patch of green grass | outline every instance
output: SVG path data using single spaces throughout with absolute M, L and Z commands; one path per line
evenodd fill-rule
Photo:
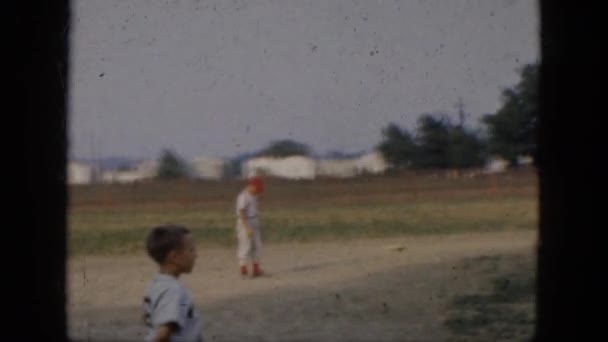
M 498 222 L 494 220 L 477 220 L 471 223 L 464 220 L 446 220 L 428 219 L 419 221 L 388 217 L 383 219 L 371 217 L 365 220 L 355 221 L 335 218 L 328 221 L 299 220 L 269 219 L 264 221 L 261 229 L 263 242 L 308 242 L 322 240 L 340 240 L 362 238 L 376 238 L 405 235 L 450 234 L 475 231 L 479 232 L 500 231 L 519 228 L 506 222 Z M 201 219 L 198 223 L 193 220 L 157 221 L 144 219 L 134 222 L 131 228 L 127 223 L 117 222 L 94 223 L 86 228 L 75 228 L 70 230 L 69 238 L 70 254 L 93 254 L 126 253 L 142 250 L 145 237 L 150 228 L 158 224 L 166 222 L 176 222 L 190 227 L 199 243 L 205 245 L 230 246 L 236 243 L 234 227 L 235 221 L 227 219 L 225 222 Z M 533 227 L 530 223 L 529 228 Z
M 123 254 L 144 251 L 144 243 L 146 236 L 150 230 L 150 227 L 135 227 L 130 229 L 99 231 L 81 231 L 75 230 L 69 233 L 69 255 L 90 255 Z M 234 231 L 217 227 L 208 227 L 204 229 L 192 229 L 194 237 L 198 243 L 203 245 L 226 246 L 230 246 L 234 241 Z
M 468 232 L 485 232 L 521 229 L 533 229 L 536 221 L 532 215 L 517 215 L 503 216 L 495 214 L 504 211 L 522 211 L 530 210 L 531 203 L 526 201 L 516 202 L 507 201 L 501 202 L 479 203 L 470 201 L 466 203 L 453 203 L 445 207 L 432 203 L 418 203 L 409 207 L 374 205 L 310 209 L 277 209 L 264 211 L 261 223 L 262 235 L 264 242 L 303 242 L 321 240 L 386 237 L 402 235 L 445 234 Z M 227 246 L 235 242 L 234 227 L 236 220 L 230 211 L 206 210 L 202 208 L 134 208 L 125 208 L 121 207 L 112 209 L 75 211 L 70 217 L 70 229 L 69 242 L 71 254 L 127 253 L 141 249 L 147 230 L 154 226 L 165 223 L 176 223 L 186 225 L 192 229 L 199 242 L 208 245 Z
M 486 293 L 479 293 L 458 295 L 453 298 L 450 304 L 450 313 L 444 323 L 454 336 L 453 341 L 490 341 L 515 340 L 520 341 L 530 339 L 532 335 L 534 326 L 534 284 L 535 274 L 531 265 L 532 261 L 527 259 L 507 260 L 495 259 L 477 260 L 484 273 L 492 273 L 488 281 L 492 289 Z M 510 263 L 515 265 L 511 271 L 501 273 L 495 266 L 493 271 L 489 271 L 487 263 Z

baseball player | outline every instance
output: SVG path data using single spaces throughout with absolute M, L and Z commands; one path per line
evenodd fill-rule
M 236 230 L 238 242 L 237 253 L 237 257 L 239 261 L 241 277 L 246 277 L 248 273 L 247 265 L 250 260 L 252 263 L 252 277 L 260 276 L 262 273 L 260 266 L 261 241 L 258 214 L 258 207 L 257 203 L 258 195 L 264 191 L 264 185 L 262 179 L 257 176 L 250 178 L 245 188 L 239 193 L 236 203 L 236 211 L 237 217 Z

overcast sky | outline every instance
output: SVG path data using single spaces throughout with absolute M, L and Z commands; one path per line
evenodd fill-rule
M 115 156 L 156 157 L 163 148 L 171 148 L 185 157 L 230 157 L 262 148 L 272 140 L 288 138 L 307 143 L 318 153 L 336 150 L 351 152 L 371 149 L 381 140 L 381 128 L 391 121 L 412 130 L 420 113 L 428 112 L 455 112 L 455 103 L 462 97 L 470 126 L 476 126 L 481 115 L 495 111 L 500 104 L 500 90 L 518 82 L 518 68 L 539 58 L 539 20 L 536 0 L 454 0 L 432 1 L 364 0 L 184 0 L 180 1 L 140 0 L 74 0 L 72 13 L 70 138 L 72 156 L 82 158 Z

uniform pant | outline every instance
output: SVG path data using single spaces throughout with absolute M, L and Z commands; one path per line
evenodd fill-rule
M 237 257 L 240 261 L 259 260 L 261 253 L 261 249 L 262 245 L 261 240 L 259 227 L 259 223 L 255 220 L 248 221 L 249 224 L 253 231 L 253 235 L 250 239 L 247 235 L 247 231 L 244 225 L 240 219 L 237 219 L 236 228 L 237 237 L 238 241 L 237 253 Z

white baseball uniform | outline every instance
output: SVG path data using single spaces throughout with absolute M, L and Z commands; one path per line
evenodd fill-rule
M 262 244 L 261 243 L 257 204 L 257 197 L 253 195 L 246 190 L 244 190 L 237 196 L 236 207 L 236 212 L 237 218 L 236 229 L 238 242 L 237 257 L 241 260 L 257 259 L 260 257 Z M 248 238 L 246 229 L 240 218 L 240 210 L 245 209 L 246 218 L 247 222 L 254 232 L 252 238 Z

